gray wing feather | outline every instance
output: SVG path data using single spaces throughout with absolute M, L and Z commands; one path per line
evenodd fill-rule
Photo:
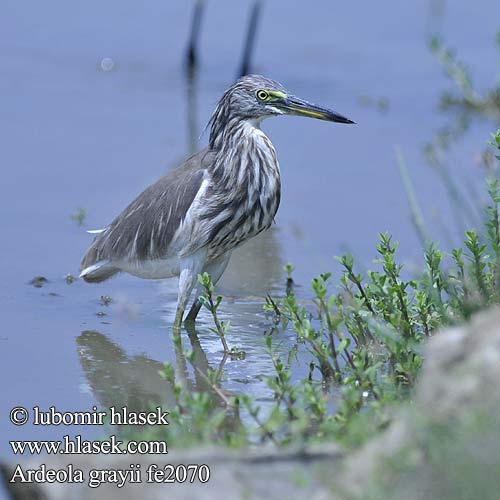
M 161 178 L 142 192 L 102 233 L 98 234 L 82 260 L 81 270 L 100 261 L 106 260 L 110 261 L 124 259 L 142 260 L 161 257 L 165 255 L 175 233 L 180 225 L 200 188 L 203 180 L 204 171 L 213 161 L 215 153 L 208 150 L 203 150 L 190 158 L 180 167 Z

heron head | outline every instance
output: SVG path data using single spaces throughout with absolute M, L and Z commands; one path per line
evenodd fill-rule
M 351 120 L 330 109 L 319 106 L 292 95 L 278 82 L 259 75 L 248 75 L 241 78 L 225 92 L 218 105 L 218 109 L 224 111 L 223 116 L 227 119 L 233 118 L 259 121 L 267 117 L 286 114 L 309 117 L 323 120 L 347 124 L 356 123 Z

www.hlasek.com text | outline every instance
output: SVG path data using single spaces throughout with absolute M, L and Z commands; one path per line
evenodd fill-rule
M 155 441 L 137 441 L 133 440 L 125 442 L 113 435 L 106 439 L 98 440 L 85 440 L 79 435 L 72 437 L 65 435 L 61 441 L 9 441 L 14 454 L 19 455 L 26 453 L 37 455 L 42 453 L 51 454 L 104 454 L 108 455 L 119 454 L 168 454 L 167 442 L 161 440 Z

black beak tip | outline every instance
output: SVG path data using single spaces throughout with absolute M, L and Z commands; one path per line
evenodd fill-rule
M 332 121 L 343 124 L 356 124 L 356 122 L 342 115 L 341 115 L 334 113 L 332 118 L 331 121 Z

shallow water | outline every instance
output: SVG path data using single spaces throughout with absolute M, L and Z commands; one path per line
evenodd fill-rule
M 190 2 L 149 2 L 147 10 L 139 3 L 121 1 L 70 3 L 61 0 L 45 2 L 7 0 L 2 3 L 0 21 L 0 122 L 2 178 L 1 215 L 3 219 L 0 303 L 3 326 L 0 336 L 2 388 L 0 399 L 3 417 L 14 406 L 83 410 L 113 403 L 140 404 L 149 400 L 168 401 L 170 391 L 157 375 L 165 360 L 174 363 L 181 375 L 184 361 L 175 352 L 169 331 L 176 300 L 176 282 L 142 281 L 125 275 L 97 287 L 82 283 L 65 284 L 66 273 L 76 274 L 81 256 L 92 239 L 84 230 L 98 228 L 110 221 L 134 196 L 187 155 L 193 137 L 200 135 L 220 94 L 236 77 L 250 2 L 209 2 L 202 26 L 199 74 L 190 96 L 181 66 L 192 12 Z M 270 396 L 259 377 L 270 370 L 263 333 L 270 327 L 262 312 L 263 296 L 284 291 L 283 264 L 293 262 L 300 295 L 308 298 L 308 281 L 313 275 L 335 268 L 332 256 L 348 247 L 365 267 L 372 261 L 377 233 L 390 229 L 400 243 L 400 258 L 411 266 L 420 251 L 395 161 L 395 145 L 402 150 L 432 236 L 443 242 L 445 232 L 456 236 L 445 191 L 436 174 L 426 164 L 421 150 L 437 129 L 455 119 L 436 110 L 440 94 L 451 86 L 427 48 L 427 38 L 436 31 L 457 48 L 483 90 L 495 81 L 498 58 L 494 38 L 500 16 L 500 6 L 496 0 L 441 2 L 386 2 L 383 6 L 319 1 L 308 11 L 302 2 L 278 1 L 265 3 L 254 55 L 254 71 L 277 79 L 297 95 L 333 108 L 359 123 L 354 127 L 290 117 L 269 120 L 262 125 L 277 149 L 282 169 L 282 200 L 274 228 L 237 251 L 218 289 L 225 296 L 221 315 L 231 321 L 230 343 L 246 350 L 246 360 L 226 362 L 224 390 L 249 392 L 263 401 Z M 453 177 L 463 184 L 480 185 L 481 172 L 473 163 L 496 123 L 475 118 L 465 137 L 454 145 L 449 157 Z M 14 427 L 2 418 L 0 453 L 8 453 L 8 439 L 61 438 L 59 428 Z M 216 366 L 222 355 L 204 314 L 197 328 L 201 351 L 200 363 Z M 79 227 L 70 217 L 79 206 L 86 210 L 85 226 Z M 284 354 L 291 345 L 293 336 L 284 331 L 277 337 Z M 365 101 L 387 98 L 388 110 L 381 112 Z M 37 274 L 50 280 L 40 289 L 27 284 Z M 111 58 L 115 65 L 109 72 L 100 68 L 103 58 Z M 196 388 L 197 379 L 188 371 L 185 381 Z M 100 303 L 101 294 L 114 298 L 108 307 Z M 84 428 L 83 435 L 94 435 L 100 429 Z

